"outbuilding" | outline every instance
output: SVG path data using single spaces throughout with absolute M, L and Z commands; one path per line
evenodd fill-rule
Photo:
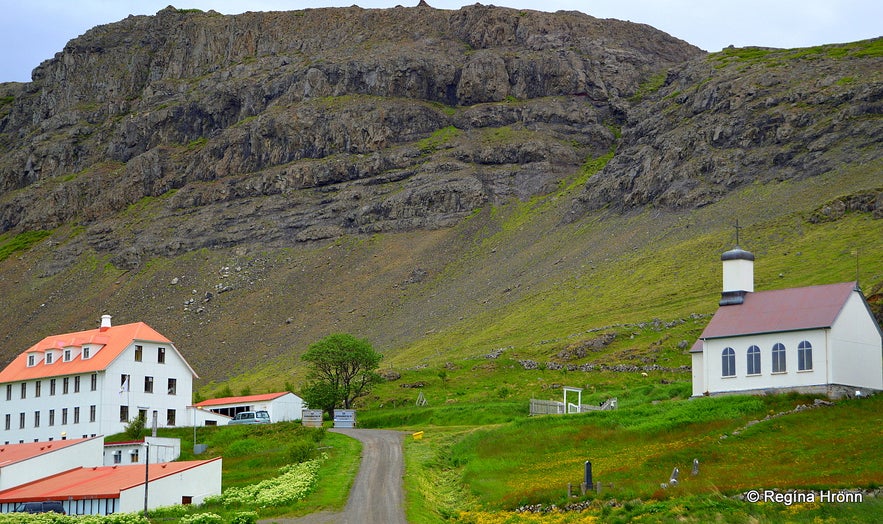
M 242 412 L 263 410 L 269 412 L 271 422 L 292 421 L 301 419 L 304 406 L 303 399 L 288 391 L 235 397 L 228 397 L 205 400 L 196 404 L 197 408 L 210 411 L 230 417 Z
M 89 467 L 80 467 L 0 492 L 0 513 L 11 513 L 20 503 L 38 501 L 60 501 L 68 515 L 107 515 L 115 513 L 132 513 L 161 507 L 182 504 L 201 504 L 207 497 L 221 494 L 221 475 L 222 459 L 218 457 L 210 460 L 174 462 L 159 464 Z
M 0 490 L 8 489 L 82 466 L 102 466 L 101 456 L 103 445 L 103 437 L 93 437 L 49 442 L 35 442 L 19 444 L 9 444 L 0 446 Z

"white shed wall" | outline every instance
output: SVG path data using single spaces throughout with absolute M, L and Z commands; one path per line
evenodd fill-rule
M 93 438 L 83 442 L 51 451 L 27 460 L 5 465 L 0 468 L 0 490 L 4 490 L 59 473 L 81 467 L 100 466 L 103 443 L 102 438 Z
M 148 509 L 181 504 L 184 496 L 192 497 L 192 503 L 199 504 L 203 502 L 206 497 L 221 494 L 221 478 L 222 460 L 218 459 L 173 475 L 150 482 L 148 489 Z M 144 507 L 144 487 L 143 483 L 120 492 L 120 511 L 125 513 L 143 511 Z M 151 465 L 150 468 L 161 467 L 161 465 Z

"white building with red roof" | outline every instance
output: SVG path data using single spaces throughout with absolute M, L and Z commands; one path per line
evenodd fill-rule
M 289 391 L 272 393 L 211 399 L 197 403 L 194 407 L 231 417 L 241 412 L 263 410 L 269 412 L 271 422 L 301 420 L 304 403 L 302 399 Z
M 856 282 L 754 292 L 753 272 L 754 255 L 737 247 L 722 254 L 723 290 L 719 308 L 691 350 L 692 362 L 693 396 L 727 393 L 764 393 L 774 391 L 795 391 L 809 393 L 823 393 L 833 397 L 883 391 L 883 333 Z
M 107 515 L 115 513 L 135 513 L 144 510 L 146 505 L 148 510 L 178 504 L 201 504 L 206 497 L 221 494 L 222 459 L 218 457 L 210 460 L 173 462 L 159 464 L 89 467 L 78 467 L 15 487 L 0 491 L 0 513 L 11 513 L 20 503 L 42 501 L 61 501 L 67 515 Z
M 71 439 L 61 441 L 0 445 L 0 491 L 1 491 L 79 467 L 88 466 L 102 466 L 103 439 L 99 437 L 80 439 Z
M 150 425 L 155 413 L 158 427 L 187 426 L 191 424 L 188 408 L 191 400 L 193 380 L 198 377 L 171 341 L 143 322 L 112 326 L 110 315 L 103 315 L 99 328 L 90 330 L 46 337 L 22 353 L 0 372 L 0 443 L 15 443 L 62 440 L 68 438 L 108 435 L 122 432 L 129 421 L 141 414 Z

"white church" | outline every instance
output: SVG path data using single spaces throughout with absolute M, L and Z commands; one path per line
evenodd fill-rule
M 757 394 L 788 391 L 825 394 L 832 398 L 883 392 L 883 333 L 856 282 L 754 292 L 754 254 L 737 247 L 722 254 L 723 274 L 723 290 L 719 308 L 691 350 L 692 364 L 692 395 L 696 396 L 732 393 Z

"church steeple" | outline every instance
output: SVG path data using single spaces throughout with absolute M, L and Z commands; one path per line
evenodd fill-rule
M 735 227 L 736 231 L 736 247 L 723 253 L 721 257 L 723 268 L 723 283 L 722 296 L 719 303 L 721 306 L 742 304 L 746 294 L 754 291 L 754 282 L 753 269 L 755 256 L 750 252 L 742 249 L 738 246 L 740 227 L 737 220 Z

